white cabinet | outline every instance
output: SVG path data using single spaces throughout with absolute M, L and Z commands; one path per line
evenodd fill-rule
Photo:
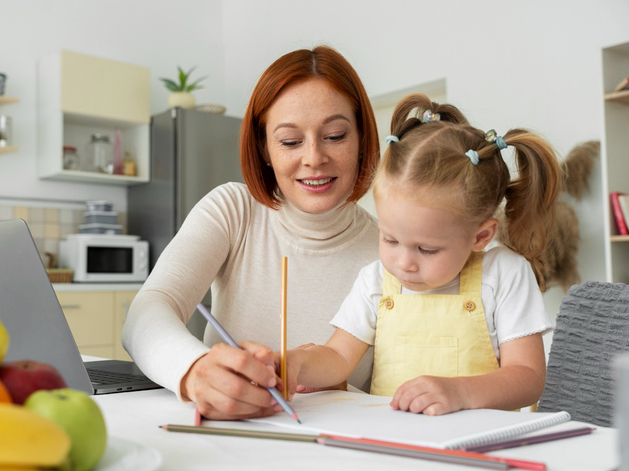
M 62 290 L 56 288 L 56 294 L 74 338 L 81 354 L 123 360 L 131 360 L 121 343 L 121 334 L 129 307 L 138 290 L 115 290 L 89 291 L 81 290 L 73 291 L 62 285 L 58 286 L 63 286 Z
M 146 67 L 124 63 L 66 51 L 61 51 L 42 60 L 38 65 L 38 176 L 44 179 L 67 180 L 126 185 L 148 182 L 150 177 L 149 140 L 150 110 L 150 70 Z M 129 151 L 136 164 L 136 176 L 111 175 L 102 173 L 63 169 L 62 146 L 72 146 L 77 148 L 80 157 L 87 152 L 87 145 L 92 134 L 101 133 L 109 135 L 113 144 L 115 129 L 121 130 L 122 151 Z
M 602 187 L 605 206 L 605 257 L 606 279 L 610 282 L 620 282 L 629 284 L 629 236 L 619 236 L 617 230 L 610 204 L 609 192 L 629 192 L 629 91 L 614 92 L 615 87 L 623 79 L 629 77 L 629 42 L 603 49 L 602 54 L 604 98 L 604 133 L 602 143 Z

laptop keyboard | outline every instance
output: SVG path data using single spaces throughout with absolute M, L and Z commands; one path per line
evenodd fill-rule
M 123 373 L 112 372 L 104 370 L 89 368 L 88 373 L 91 381 L 96 384 L 108 384 L 125 383 L 141 381 L 149 381 L 145 376 Z

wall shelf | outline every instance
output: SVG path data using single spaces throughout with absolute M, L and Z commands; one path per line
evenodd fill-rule
M 19 148 L 14 146 L 3 146 L 1 147 L 0 148 L 0 155 L 15 152 L 19 150 Z
M 37 167 L 39 178 L 44 179 L 128 186 L 148 182 L 150 178 L 150 70 L 146 67 L 114 61 L 68 51 L 61 51 L 42 60 L 38 65 L 38 156 Z M 137 176 L 112 175 L 94 172 L 63 169 L 62 146 L 76 146 L 79 159 L 87 157 L 87 148 L 91 135 L 97 133 L 108 135 L 113 144 L 116 129 L 121 133 L 123 153 L 129 151 L 136 164 Z
M 605 101 L 613 102 L 623 104 L 629 106 L 629 90 L 625 90 L 618 92 L 614 92 L 605 94 Z
M 4 105 L 16 103 L 20 100 L 19 99 L 3 95 L 0 95 L 0 105 Z
M 605 261 L 606 281 L 616 283 L 629 283 L 629 236 L 618 235 L 618 233 L 609 198 L 611 192 L 629 193 L 629 132 L 629 90 L 617 92 L 613 91 L 621 79 L 629 76 L 629 42 L 602 49 L 602 53 L 604 130 L 601 150 L 602 166 L 602 195 L 604 203 Z

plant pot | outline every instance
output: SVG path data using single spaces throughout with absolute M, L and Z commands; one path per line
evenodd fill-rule
M 195 100 L 194 96 L 190 93 L 186 92 L 173 92 L 169 95 L 168 104 L 170 108 L 178 107 L 185 108 L 195 108 Z

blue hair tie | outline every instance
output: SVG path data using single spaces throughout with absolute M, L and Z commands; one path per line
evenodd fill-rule
M 500 136 L 496 136 L 496 138 L 495 142 L 499 149 L 501 150 L 507 148 L 508 146 L 505 140 Z
M 396 142 L 396 143 L 400 141 L 398 137 L 394 135 L 390 135 L 385 138 L 385 142 L 388 144 L 391 144 L 392 142 Z
M 465 154 L 470 160 L 475 167 L 477 165 L 479 161 L 479 157 L 477 151 L 470 149 Z
M 485 137 L 486 142 L 495 143 L 500 150 L 507 148 L 508 146 L 506 142 L 501 135 L 499 137 L 494 129 L 490 129 L 490 130 L 486 132 Z

